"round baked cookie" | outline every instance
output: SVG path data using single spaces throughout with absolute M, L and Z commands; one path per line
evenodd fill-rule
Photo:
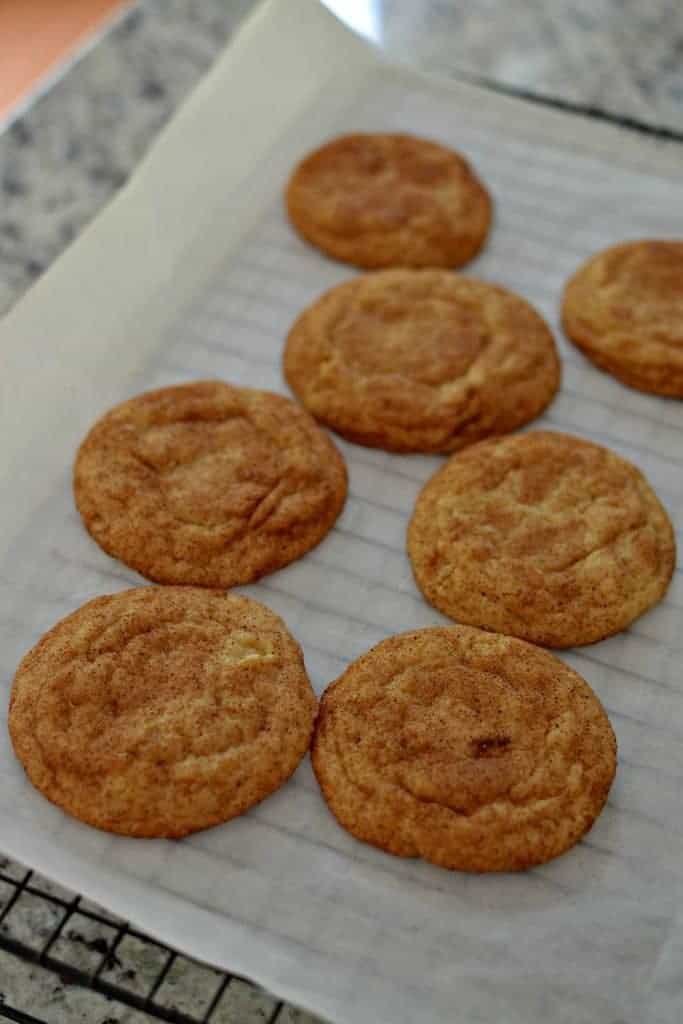
M 344 504 L 347 488 L 345 463 L 333 443 L 302 408 L 283 396 L 210 380 L 145 393 L 117 406 L 96 423 L 81 446 L 75 463 L 74 486 L 76 503 L 89 533 L 105 551 L 156 582 L 225 587 L 247 583 L 292 562 L 317 544 L 332 527 Z
M 501 287 L 442 270 L 394 269 L 365 274 L 331 289 L 301 314 L 290 331 L 284 354 L 284 369 L 287 382 L 307 409 L 319 420 L 355 443 L 401 452 L 451 452 L 486 436 L 510 432 L 539 415 L 551 400 L 559 387 L 560 365 L 551 332 L 545 322 L 525 300 Z
M 563 325 L 568 336 L 593 363 L 633 388 L 666 396 L 683 397 L 683 241 L 645 240 L 620 244 L 599 253 L 584 263 L 569 281 L 565 289 L 562 310 Z
M 340 824 L 358 838 L 399 856 L 420 857 L 446 868 L 479 872 L 521 870 L 554 858 L 576 843 L 589 830 L 605 803 L 616 769 L 616 743 L 610 722 L 596 695 L 581 677 L 548 652 L 512 638 L 465 627 L 425 629 L 389 638 L 353 663 L 322 695 L 312 749 L 313 766 L 327 803 Z
M 675 536 L 668 515 L 642 474 L 634 466 L 602 446 L 562 433 L 532 432 L 484 441 L 451 458 L 427 483 L 419 495 L 408 532 L 408 550 L 417 582 L 428 602 L 454 619 L 552 647 L 566 647 L 591 643 L 620 631 L 664 596 L 675 565 Z
M 138 837 L 178 837 L 234 818 L 281 786 L 296 769 L 310 743 L 316 704 L 299 647 L 279 617 L 252 599 L 190 587 L 143 587 L 92 600 L 57 624 L 24 658 L 14 679 L 8 723 L 14 748 L 33 785 L 51 801 L 81 821 L 104 830 Z
M 289 219 L 302 237 L 333 258 L 364 268 L 399 266 L 416 267 L 457 267 L 470 261 L 482 247 L 490 227 L 493 207 L 488 192 L 463 157 L 440 144 L 405 134 L 357 134 L 340 136 L 308 155 L 294 170 L 285 193 Z

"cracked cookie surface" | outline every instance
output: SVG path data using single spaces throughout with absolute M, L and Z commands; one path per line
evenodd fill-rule
M 633 388 L 666 396 L 683 398 L 683 241 L 645 240 L 619 244 L 595 255 L 579 268 L 566 285 L 562 310 L 563 326 L 568 337 L 599 367 Z
M 287 188 L 286 201 L 289 218 L 299 233 L 309 242 L 336 259 L 367 269 L 392 266 L 423 267 L 458 267 L 472 259 L 483 245 L 490 227 L 492 206 L 489 194 L 465 159 L 458 153 L 432 141 L 405 134 L 359 133 L 338 137 L 308 155 L 294 170 Z
M 189 587 L 144 587 L 93 600 L 57 624 L 24 658 L 15 676 L 8 721 L 14 749 L 34 786 L 56 805 L 86 823 L 107 831 L 139 837 L 178 837 L 234 818 L 281 786 L 296 768 L 309 746 L 316 704 L 299 647 L 280 618 L 259 603 L 243 597 Z
M 616 740 L 605 711 L 586 681 L 548 652 L 519 640 L 463 626 L 419 630 L 387 639 L 356 661 L 323 693 L 312 748 L 313 767 L 328 805 L 339 822 L 357 838 L 400 856 L 419 857 L 447 868 L 481 872 L 524 869 L 556 857 L 577 842 L 591 826 L 604 805 L 616 770 Z
M 77 507 L 89 532 L 105 551 L 156 582 L 228 587 L 249 582 L 292 562 L 314 546 L 329 532 L 343 506 L 347 488 L 346 467 L 334 444 L 303 409 L 282 395 L 206 381 L 144 393 L 114 408 L 95 424 L 78 451 L 74 473 L 74 490 Z
M 431 478 L 420 493 L 408 530 L 408 550 L 417 582 L 427 600 L 446 615 L 462 622 L 517 636 L 546 646 L 561 647 L 591 643 L 620 631 L 664 596 L 675 565 L 675 538 L 668 515 L 642 474 L 632 465 L 606 448 L 569 435 L 541 431 L 480 442 L 455 456 Z
M 552 335 L 546 323 L 525 300 L 502 287 L 441 270 L 397 270 L 364 274 L 329 290 L 300 315 L 289 333 L 284 354 L 284 372 L 289 385 L 313 416 L 340 434 L 357 443 L 393 451 L 451 452 L 487 436 L 508 433 L 539 415 L 551 401 L 559 386 L 560 366 Z

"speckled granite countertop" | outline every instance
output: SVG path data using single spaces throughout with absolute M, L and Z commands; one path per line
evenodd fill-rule
M 0 139 L 0 311 L 5 311 L 76 235 L 129 176 L 162 126 L 217 56 L 244 14 L 254 6 L 253 0 L 143 0 L 129 14 L 16 123 Z
M 216 57 L 255 0 L 143 0 L 0 139 L 0 312 L 7 310 L 126 180 L 163 124 Z M 368 1 L 366 24 L 373 26 L 378 40 L 394 56 L 443 73 L 469 73 L 519 89 L 591 107 L 683 134 L 683 6 L 679 0 L 520 0 L 511 5 L 508 0 L 435 0 L 407 5 L 399 0 Z M 0 950 L 0 1000 L 55 1024 L 122 1022 L 140 1024 L 153 1018 L 94 992 L 63 983 L 57 974 Z M 158 989 L 159 1003 L 193 1014 L 214 1001 L 213 1024 L 310 1024 L 312 1017 L 279 1005 L 263 992 L 234 981 L 216 998 L 222 977 L 179 956 Z M 35 877 L 35 888 L 64 903 L 48 902 L 26 889 L 16 898 L 18 881 L 27 874 L 19 866 L 0 860 L 0 930 L 19 929 L 19 939 L 33 950 L 41 949 L 73 896 Z M 54 953 L 88 967 L 90 954 L 107 949 L 118 922 L 82 900 L 77 908 L 75 925 L 64 929 Z M 142 985 L 157 968 L 158 947 L 131 936 L 118 959 L 121 984 Z M 342 9 L 343 0 L 330 0 L 331 6 Z

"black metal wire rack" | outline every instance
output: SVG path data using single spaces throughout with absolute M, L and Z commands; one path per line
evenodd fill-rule
M 19 871 L 17 865 L 0 860 L 0 949 L 16 955 L 54 973 L 56 981 L 89 989 L 129 1007 L 142 1011 L 153 1019 L 179 1024 L 211 1024 L 227 1021 L 237 1024 L 280 1024 L 300 1019 L 302 1024 L 315 1024 L 314 1018 L 293 1010 L 243 979 L 195 963 L 109 914 L 102 908 L 45 880 L 28 870 Z M 192 1007 L 175 1005 L 172 982 L 173 969 L 182 963 L 203 975 L 202 995 Z M 26 1024 L 50 1024 L 4 1000 L 0 978 L 0 1019 Z M 225 1006 L 239 992 L 252 998 L 246 1011 Z M 22 921 L 32 914 L 34 926 L 22 929 Z M 135 950 L 134 967 L 130 960 L 130 945 Z M 114 1024 L 115 1017 L 104 1020 Z M 41 925 L 34 925 L 37 916 Z

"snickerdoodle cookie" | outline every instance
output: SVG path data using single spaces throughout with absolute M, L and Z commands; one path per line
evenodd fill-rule
M 139 837 L 177 837 L 236 817 L 281 786 L 294 771 L 309 746 L 316 705 L 299 646 L 276 615 L 255 601 L 214 591 L 185 587 L 146 587 L 94 599 L 54 626 L 25 657 L 16 673 L 8 721 L 14 749 L 34 786 L 54 803 L 83 822 L 108 831 Z
M 638 469 L 605 447 L 561 433 L 534 432 L 481 442 L 452 457 L 427 483 L 419 495 L 409 528 L 408 548 L 417 582 L 430 604 L 459 621 L 518 636 L 546 646 L 561 647 L 591 643 L 620 631 L 664 596 L 675 564 L 674 533 L 666 511 Z
M 487 436 L 508 433 L 542 413 L 559 387 L 560 366 L 551 331 L 538 313 L 522 298 L 502 287 L 446 271 L 393 269 L 361 275 L 328 291 L 300 315 L 288 335 L 283 366 L 288 384 L 311 413 L 333 430 L 354 442 L 393 451 L 451 452 Z
M 80 447 L 74 468 L 75 501 L 88 530 L 104 550 L 156 582 L 225 587 L 246 583 L 288 564 L 317 544 L 331 528 L 343 506 L 348 486 L 344 461 L 332 442 L 303 409 L 283 396 L 211 380 L 148 392 L 117 406 L 96 423 Z
M 302 237 L 332 257 L 367 269 L 394 266 L 421 267 L 457 267 L 471 260 L 481 248 L 489 231 L 493 207 L 487 191 L 463 156 L 437 143 L 405 134 L 357 134 L 338 137 L 308 155 L 296 168 L 287 186 L 286 201 L 289 218 Z
M 563 322 L 566 333 L 591 361 L 631 387 L 666 396 L 683 397 L 683 241 L 645 240 L 623 243 L 598 253 L 579 268 L 565 288 L 562 311 Z
M 340 824 L 358 838 L 399 856 L 423 858 L 446 868 L 480 872 L 518 870 L 542 863 L 566 851 L 588 831 L 605 803 L 616 770 L 616 741 L 608 718 L 595 694 L 581 677 L 548 652 L 516 639 L 465 627 L 426 629 L 389 638 L 356 661 L 327 689 L 321 701 L 312 750 L 313 765 L 327 803 Z

